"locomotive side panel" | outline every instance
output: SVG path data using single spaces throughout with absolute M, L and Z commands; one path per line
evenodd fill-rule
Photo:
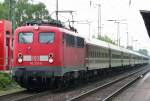
M 2 21 L 0 21 L 0 70 L 3 70 L 4 69 L 4 65 L 5 61 L 4 62 L 5 57 L 4 52 L 4 22 Z
M 85 45 L 84 45 L 85 43 L 83 38 L 77 36 L 71 35 L 67 33 L 63 33 L 63 45 L 62 43 L 63 49 L 63 60 L 64 66 L 66 70 L 66 71 L 70 72 L 68 71 L 80 70 L 82 70 L 86 69 L 84 68 L 85 60 L 84 62 L 85 54 Z
M 1 49 L 0 54 L 0 70 L 8 70 L 11 68 L 12 62 L 11 64 L 12 54 L 12 30 L 11 23 L 10 21 L 2 20 L 0 22 L 0 51 Z

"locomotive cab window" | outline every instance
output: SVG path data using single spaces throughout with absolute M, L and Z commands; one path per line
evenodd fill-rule
M 26 33 L 22 32 L 20 33 L 19 34 L 19 43 L 25 43 L 26 44 L 34 42 L 33 41 L 33 33 L 29 32 L 24 32 Z
M 39 35 L 39 39 L 40 43 L 53 43 L 54 41 L 55 33 L 53 32 L 41 32 Z

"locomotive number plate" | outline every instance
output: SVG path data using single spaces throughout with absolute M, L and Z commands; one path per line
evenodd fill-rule
M 32 55 L 30 64 L 33 65 L 42 65 L 42 62 L 40 62 L 40 56 L 33 56 Z
M 38 56 L 32 56 L 31 59 L 33 61 L 40 61 L 40 57 Z
M 42 65 L 42 62 L 30 62 L 30 65 Z

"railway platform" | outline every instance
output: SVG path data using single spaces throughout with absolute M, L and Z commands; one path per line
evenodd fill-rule
M 150 101 L 150 72 L 148 73 L 136 82 L 133 84 L 128 88 L 118 95 L 111 100 L 114 101 Z

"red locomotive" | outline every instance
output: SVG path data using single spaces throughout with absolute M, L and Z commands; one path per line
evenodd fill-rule
M 131 66 L 147 64 L 148 62 L 148 57 L 135 52 L 112 45 L 102 41 L 96 40 L 86 40 L 78 35 L 73 27 L 68 28 L 64 27 L 62 23 L 55 23 L 59 21 L 43 22 L 44 21 L 38 22 L 28 23 L 24 26 L 17 28 L 15 32 L 14 43 L 14 65 L 13 69 L 12 76 L 22 87 L 29 89 L 33 89 L 53 86 L 53 84 L 57 84 L 56 85 L 68 83 L 76 80 L 83 79 L 91 78 L 94 76 L 98 76 L 108 70 L 113 69 L 119 69 L 126 66 Z
M 11 68 L 12 64 L 11 65 L 12 53 L 12 31 L 11 22 L 9 21 L 4 20 L 0 20 L 0 70 L 9 70 Z
M 26 88 L 33 87 L 35 87 L 35 84 L 40 84 L 40 82 L 42 83 L 51 82 L 54 80 L 59 79 L 65 75 L 71 75 L 66 73 L 68 73 L 77 69 L 77 68 L 82 69 L 84 68 L 85 60 L 84 62 L 85 54 L 85 46 L 84 39 L 76 35 L 78 34 L 74 32 L 67 29 L 61 28 L 60 27 L 43 25 L 37 26 L 27 25 L 29 26 L 24 26 L 17 28 L 15 32 L 14 43 L 14 66 L 13 70 L 15 75 L 14 76 L 15 80 L 22 86 Z

